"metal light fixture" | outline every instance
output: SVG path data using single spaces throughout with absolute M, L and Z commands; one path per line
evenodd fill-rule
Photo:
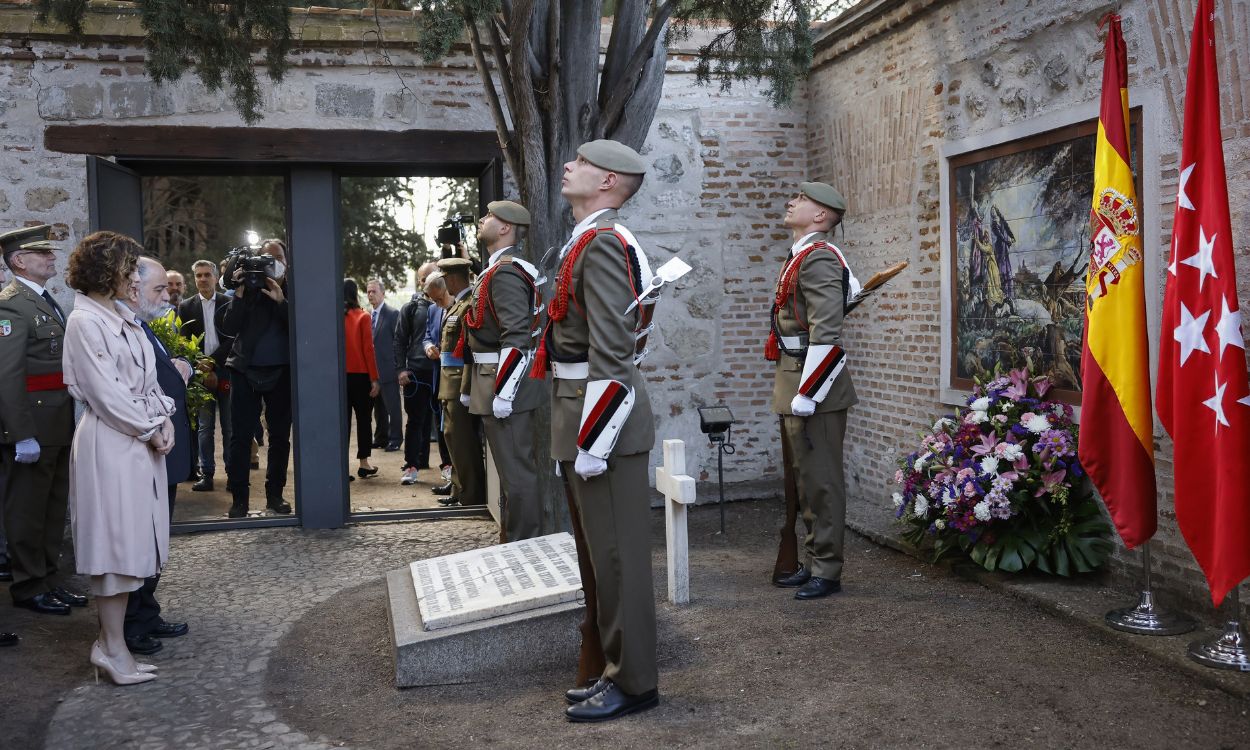
M 703 433 L 708 435 L 709 443 L 717 447 L 720 520 L 720 535 L 725 533 L 725 523 L 723 465 L 723 455 L 735 453 L 735 449 L 732 443 L 732 426 L 736 421 L 728 407 L 720 403 L 719 405 L 697 408 L 700 418 L 700 428 Z

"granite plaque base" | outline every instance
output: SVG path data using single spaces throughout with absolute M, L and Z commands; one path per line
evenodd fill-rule
M 410 566 L 387 573 L 388 611 L 396 668 L 396 683 L 399 688 L 483 681 L 510 672 L 562 666 L 575 673 L 580 643 L 579 626 L 585 606 L 576 600 L 428 631 L 422 620 Z

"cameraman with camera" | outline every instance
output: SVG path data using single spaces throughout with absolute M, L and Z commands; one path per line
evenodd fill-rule
M 440 226 L 436 235 L 436 239 L 441 248 L 440 261 L 452 258 L 464 258 L 470 262 L 469 269 L 474 276 L 481 273 L 482 267 L 480 261 L 469 254 L 465 244 L 469 229 L 476 231 L 476 223 L 474 217 L 469 214 L 459 214 L 451 217 Z
M 234 289 L 234 297 L 221 316 L 220 332 L 236 338 L 225 363 L 231 374 L 231 393 L 230 404 L 232 433 L 226 458 L 226 468 L 232 496 L 229 518 L 246 517 L 249 505 L 250 440 L 257 430 L 263 405 L 269 437 L 265 487 L 266 505 L 274 513 L 289 514 L 293 509 L 283 498 L 290 448 L 291 402 L 288 306 L 285 291 L 288 258 L 285 244 L 276 238 L 261 242 L 258 253 L 253 247 L 235 248 L 226 258 L 223 282 Z

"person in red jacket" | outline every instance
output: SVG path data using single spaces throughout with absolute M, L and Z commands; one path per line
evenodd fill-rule
M 358 283 L 351 279 L 345 279 L 343 284 L 345 305 L 346 401 L 349 415 L 344 428 L 350 431 L 351 417 L 354 411 L 357 430 L 357 457 L 359 464 L 356 474 L 363 479 L 378 474 L 378 469 L 370 464 L 371 446 L 371 420 L 372 400 L 379 393 L 379 377 L 375 357 L 370 315 L 360 307 Z

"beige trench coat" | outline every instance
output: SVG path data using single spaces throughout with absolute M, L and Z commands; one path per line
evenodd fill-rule
M 145 578 L 159 573 L 167 557 L 169 528 L 168 489 L 164 457 L 150 447 L 148 441 L 174 410 L 174 402 L 163 394 L 157 383 L 155 352 L 140 326 L 80 292 L 66 326 L 63 372 L 70 394 L 86 405 L 71 447 L 69 500 L 77 569 L 80 574 L 99 575 L 110 573 Z

